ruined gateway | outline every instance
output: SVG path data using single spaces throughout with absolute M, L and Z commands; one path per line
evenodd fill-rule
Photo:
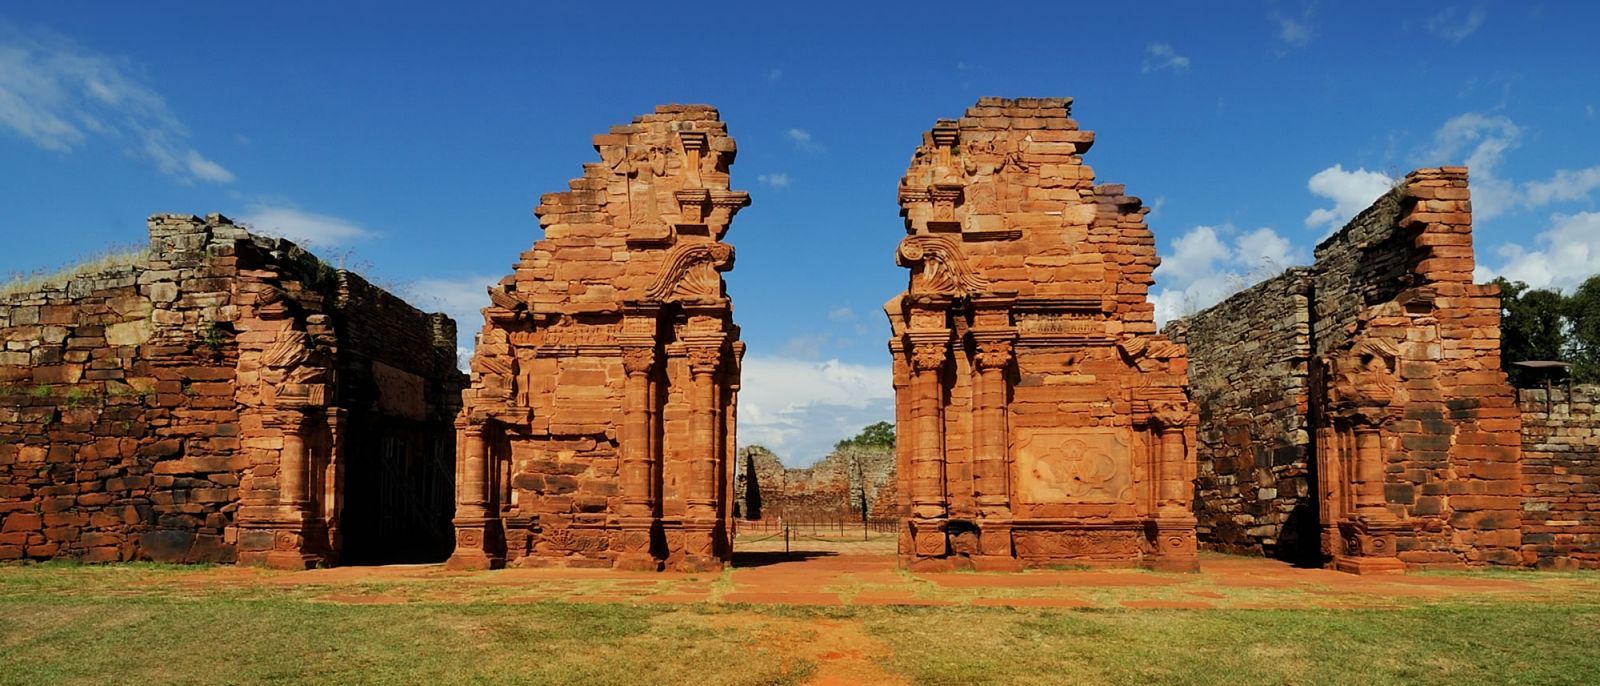
M 740 357 L 744 354 L 721 274 L 733 266 L 733 248 L 722 241 L 736 212 L 750 203 L 748 193 L 730 189 L 729 169 L 737 150 L 715 108 L 673 104 L 594 138 L 600 161 L 588 164 L 566 192 L 545 195 L 537 211 L 545 237 L 522 255 L 515 272 L 491 289 L 458 428 L 460 458 L 455 551 L 448 563 L 451 568 L 485 568 L 503 565 L 614 566 L 627 569 L 696 571 L 719 568 L 731 559 L 732 469 Z
M 910 270 L 909 289 L 885 305 L 891 323 L 903 526 L 899 552 L 902 564 L 917 570 L 969 566 L 987 570 L 1062 564 L 1141 564 L 1170 571 L 1196 569 L 1195 520 L 1190 510 L 1194 458 L 1185 348 L 1157 334 L 1147 293 L 1158 259 L 1140 200 L 1125 194 L 1121 185 L 1098 184 L 1082 157 L 1095 139 L 1070 119 L 1070 99 L 981 99 L 958 120 L 940 120 L 925 136 L 899 189 L 906 231 L 896 261 Z

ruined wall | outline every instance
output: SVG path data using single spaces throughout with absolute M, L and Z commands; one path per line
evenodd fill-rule
M 1551 389 L 1524 389 L 1519 392 L 1522 421 L 1522 552 L 1524 563 L 1555 569 L 1600 568 L 1600 386 L 1586 385 Z
M 1433 565 L 1520 564 L 1520 418 L 1512 390 L 1500 366 L 1499 296 L 1495 286 L 1472 284 L 1471 204 L 1465 167 L 1417 170 L 1317 247 L 1313 267 L 1298 269 L 1171 327 L 1184 332 L 1196 362 L 1194 381 L 1203 391 L 1201 463 L 1214 465 L 1237 457 L 1241 450 L 1266 455 L 1288 446 L 1311 451 L 1321 552 L 1348 571 L 1378 572 Z M 1196 502 L 1202 522 L 1235 518 L 1243 501 L 1202 478 L 1201 493 L 1217 493 Z M 1307 518 L 1291 516 L 1275 521 L 1256 520 L 1257 530 L 1244 532 L 1245 549 L 1303 535 L 1291 526 Z M 1304 512 L 1299 490 L 1261 488 L 1256 507 L 1283 513 Z M 1222 527 L 1207 530 L 1207 544 L 1225 548 L 1242 547 Z M 1290 341 L 1272 333 L 1292 329 L 1310 335 Z M 1261 348 L 1249 348 L 1247 329 L 1262 337 Z M 1282 387 L 1281 397 L 1254 393 Z M 1286 292 L 1273 285 L 1286 280 L 1295 285 Z
M 981 99 L 958 120 L 940 120 L 924 135 L 898 192 L 906 235 L 897 251 L 897 263 L 908 269 L 908 289 L 884 308 L 891 322 L 900 453 L 899 492 L 907 516 L 900 549 L 902 563 L 915 568 L 971 565 L 996 569 L 1055 564 L 1143 564 L 1183 570 L 1195 566 L 1194 519 L 1190 510 L 1194 436 L 1184 348 L 1156 333 L 1147 292 L 1158 260 L 1141 201 L 1116 184 L 1099 184 L 1083 157 L 1096 139 L 1070 118 L 1070 99 Z
M 810 466 L 802 468 L 785 468 L 771 452 L 749 448 L 740 449 L 740 470 L 736 480 L 735 497 L 742 506 L 740 514 L 747 519 L 755 519 L 827 523 L 861 521 L 864 501 L 868 519 L 876 520 L 897 517 L 895 505 L 895 453 L 893 448 L 852 446 L 832 453 Z M 760 502 L 756 517 L 749 516 L 750 490 L 753 484 L 759 495 Z
M 1520 564 L 1520 418 L 1515 395 L 1500 365 L 1500 300 L 1496 286 L 1474 284 L 1470 194 L 1465 167 L 1412 171 L 1400 186 L 1316 248 L 1313 351 L 1322 361 L 1313 377 L 1314 415 L 1329 476 L 1346 467 L 1347 479 L 1323 479 L 1329 507 L 1323 516 L 1328 548 L 1338 557 L 1383 557 L 1393 553 L 1405 565 Z M 1363 504 L 1361 433 L 1365 425 L 1377 430 L 1382 486 Z M 1334 525 L 1341 516 L 1382 525 Z M 1382 528 L 1382 535 L 1363 532 Z
M 69 557 L 92 561 L 135 559 L 265 563 L 290 557 L 299 565 L 337 559 L 338 419 L 344 411 L 326 385 L 334 382 L 330 361 L 338 348 L 332 305 L 339 274 L 287 241 L 254 236 L 222 216 L 156 215 L 149 219 L 150 250 L 129 265 L 0 299 L 0 504 L 0 559 Z M 315 415 L 325 429 L 287 436 L 282 410 L 294 404 L 297 415 Z M 299 499 L 284 497 L 285 443 L 306 463 L 297 468 Z
M 1311 471 L 1311 435 L 1307 421 L 1309 364 L 1311 357 L 1310 304 L 1311 269 L 1297 267 L 1235 295 L 1223 303 L 1168 327 L 1165 333 L 1189 347 L 1191 395 L 1198 407 L 1196 505 L 1199 538 L 1209 548 L 1299 560 L 1318 553 L 1319 537 Z
M 589 163 L 567 191 L 544 195 L 536 211 L 544 234 L 490 293 L 459 425 L 461 440 L 454 568 L 478 568 L 502 565 L 620 566 L 635 569 L 718 569 L 730 558 L 735 414 L 742 346 L 721 274 L 733 267 L 733 248 L 722 240 L 736 211 L 749 204 L 748 193 L 731 190 L 729 172 L 737 148 L 715 109 L 704 105 L 667 105 L 593 139 L 600 161 Z

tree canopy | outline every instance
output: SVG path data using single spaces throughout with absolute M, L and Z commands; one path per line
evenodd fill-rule
M 1559 360 L 1571 363 L 1572 380 L 1581 383 L 1600 383 L 1600 274 L 1586 280 L 1570 296 L 1555 290 L 1530 288 L 1526 283 L 1495 279 L 1502 291 L 1502 364 L 1516 385 L 1529 385 L 1540 378 L 1536 372 L 1515 366 L 1515 362 L 1533 360 Z
M 895 427 L 891 422 L 881 421 L 864 427 L 856 436 L 837 442 L 835 446 L 836 451 L 851 447 L 885 447 L 892 448 L 895 444 Z

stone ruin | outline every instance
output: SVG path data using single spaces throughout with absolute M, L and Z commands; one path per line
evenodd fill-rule
M 1356 573 L 1393 572 L 1415 568 L 1487 565 L 1594 566 L 1600 563 L 1600 500 L 1600 450 L 1580 448 L 1592 433 L 1593 408 L 1584 389 L 1541 403 L 1524 395 L 1521 405 L 1500 364 L 1500 294 L 1494 285 L 1474 284 L 1470 191 L 1465 167 L 1419 169 L 1317 247 L 1313 266 L 1295 268 L 1168 327 L 1169 334 L 1190 346 L 1193 392 L 1200 408 L 1197 512 L 1202 539 L 1208 547 L 1332 565 Z
M 513 273 L 491 289 L 458 424 L 460 453 L 453 568 L 541 565 L 696 571 L 721 568 L 731 557 L 732 467 L 742 344 L 721 275 L 733 267 L 733 248 L 722 240 L 736 212 L 750 203 L 747 192 L 730 190 L 729 168 L 737 150 L 715 108 L 701 105 L 668 105 L 593 139 L 600 156 L 565 192 L 545 195 L 536 211 L 545 236 L 521 257 Z
M 1191 511 L 1194 417 L 1187 391 L 1185 347 L 1157 334 L 1147 292 L 1159 261 L 1141 202 L 1116 184 L 1098 184 L 1082 157 L 1095 140 L 1070 117 L 1070 99 L 982 99 L 959 120 L 939 120 L 925 136 L 898 191 L 907 234 L 898 247 L 897 262 L 910 270 L 908 289 L 888 302 L 897 414 L 899 494 L 904 521 L 899 552 L 903 564 L 914 569 L 965 567 L 1000 569 L 1063 564 L 1138 564 L 1165 569 L 1196 569 L 1195 519 Z
M 712 107 L 669 105 L 594 139 L 600 156 L 566 192 L 544 196 L 537 212 L 545 234 L 490 293 L 469 379 L 455 369 L 455 327 L 283 240 L 254 235 L 222 216 L 153 215 L 149 250 L 135 260 L 0 294 L 0 558 L 225 562 L 285 566 L 448 559 L 454 569 L 536 564 L 696 571 L 719 568 L 731 559 L 736 405 L 743 348 L 722 279 L 734 255 L 721 239 L 749 196 L 728 184 L 736 146 Z M 1094 140 L 1070 118 L 1069 99 L 982 99 L 959 120 L 939 120 L 925 136 L 898 191 L 907 234 L 896 252 L 910 285 L 888 303 L 898 428 L 891 483 L 874 488 L 873 513 L 887 504 L 901 521 L 901 563 L 918 570 L 1084 564 L 1194 569 L 1197 545 L 1367 573 L 1445 566 L 1600 567 L 1600 414 L 1595 386 L 1513 390 L 1501 369 L 1498 291 L 1473 282 L 1470 193 L 1465 168 L 1419 169 L 1316 248 L 1316 259 L 1156 332 L 1146 295 L 1158 260 L 1140 201 L 1116 185 L 1097 185 L 1082 157 Z M 788 472 L 770 466 L 744 489 L 746 509 L 770 480 L 775 508 L 850 510 L 851 476 L 827 467 L 789 489 Z
M 331 268 L 289 241 L 257 236 L 221 216 L 156 215 L 149 218 L 149 250 L 126 263 L 0 297 L 0 560 L 70 558 L 92 561 L 234 562 L 296 568 L 346 561 L 416 561 L 441 559 L 450 549 L 452 419 L 465 378 L 455 368 L 455 325 L 444 315 L 423 313 L 354 274 Z

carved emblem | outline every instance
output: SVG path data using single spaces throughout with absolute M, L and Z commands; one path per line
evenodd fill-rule
M 727 244 L 718 242 L 697 242 L 677 245 L 668 257 L 664 268 L 656 280 L 646 291 L 646 297 L 651 300 L 666 302 L 697 301 L 713 301 L 721 299 L 723 295 L 721 273 L 732 268 L 733 248 Z
M 916 235 L 905 238 L 898 248 L 897 261 L 900 266 L 911 267 L 920 278 L 913 280 L 912 293 L 930 293 L 957 296 L 970 296 L 982 293 L 990 289 L 990 283 L 979 276 L 970 266 L 955 240 L 945 236 L 927 235 Z M 921 264 L 920 270 L 912 265 Z
M 1379 425 L 1386 419 L 1387 409 L 1393 399 L 1397 385 L 1394 372 L 1398 351 L 1385 340 L 1368 340 L 1356 345 L 1348 352 L 1330 361 L 1329 367 L 1336 371 L 1329 389 L 1331 405 L 1354 421 L 1373 425 Z
M 1115 503 L 1128 501 L 1131 488 L 1131 471 L 1126 440 L 1118 433 L 1090 429 L 1042 428 L 1025 431 L 1019 439 L 1018 458 L 1019 494 L 1026 503 Z

